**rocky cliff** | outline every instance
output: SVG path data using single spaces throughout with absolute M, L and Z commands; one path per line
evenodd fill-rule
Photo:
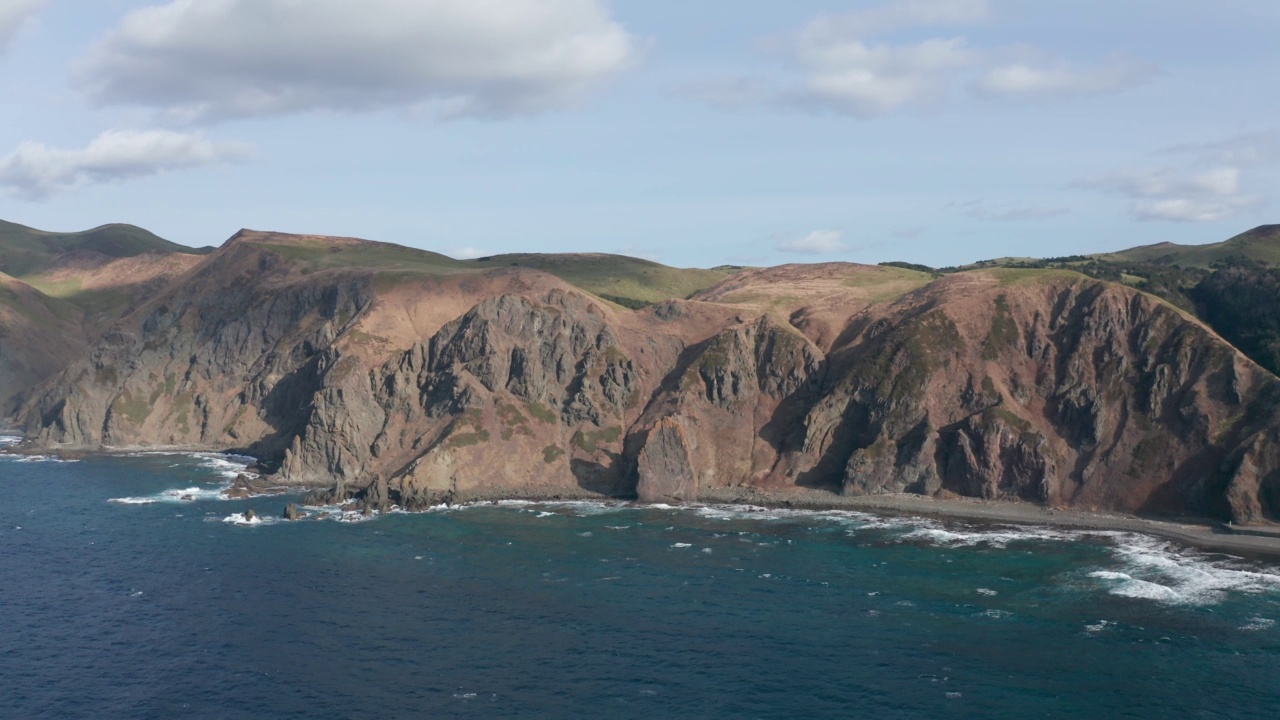
M 1198 514 L 1251 523 L 1280 516 L 1280 382 L 1183 311 L 1130 288 L 1063 271 L 977 270 L 935 279 L 925 272 L 841 264 L 743 272 L 700 294 L 630 311 L 531 267 L 436 266 L 363 241 L 243 232 L 128 314 L 72 363 L 30 395 L 19 417 L 40 445 L 70 447 L 182 445 L 251 451 L 283 482 L 319 487 L 323 498 L 418 508 L 453 498 L 585 491 L 664 502 L 694 500 L 704 488 L 822 488 L 845 494 L 904 492 L 959 495 L 1151 514 Z

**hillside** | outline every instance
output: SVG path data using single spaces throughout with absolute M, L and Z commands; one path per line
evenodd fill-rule
M 318 500 L 416 508 L 465 498 L 590 493 L 664 501 L 694 500 L 701 491 L 731 488 L 818 489 L 845 494 L 917 492 L 1152 514 L 1199 514 L 1250 523 L 1278 517 L 1280 501 L 1280 382 L 1182 311 L 1137 290 L 1065 269 L 1006 268 L 946 274 L 838 263 L 743 270 L 685 299 L 671 296 L 685 274 L 610 256 L 518 256 L 468 261 L 362 240 L 243 231 L 119 321 L 75 361 L 31 394 L 19 418 L 43 447 L 166 445 L 238 450 L 259 456 L 275 482 L 323 488 Z M 567 281 L 616 284 L 620 270 L 661 279 L 642 288 L 666 299 L 633 312 Z
M 108 224 L 86 231 L 65 233 L 47 232 L 0 220 L 0 272 L 16 277 L 38 275 L 65 254 L 80 251 L 95 253 L 110 258 L 127 258 L 150 252 L 167 253 L 206 254 L 214 248 L 195 249 L 171 242 L 135 226 L 123 224 Z
M 1280 225 L 1263 225 L 1223 242 L 1203 245 L 1182 245 L 1167 243 L 1138 247 L 1114 253 L 1099 254 L 1092 257 L 1104 262 L 1148 264 L 1167 266 L 1177 265 L 1182 267 L 1209 268 L 1218 263 L 1246 260 L 1270 266 L 1280 265 Z
M 153 247 L 117 258 L 82 245 L 48 256 L 24 279 L 6 277 L 0 320 L 0 368 L 14 415 L 39 447 L 175 446 L 242 451 L 259 457 L 272 482 L 320 488 L 317 500 L 415 508 L 466 498 L 597 494 L 662 502 L 695 500 L 700 492 L 817 490 L 848 495 L 909 492 L 1160 515 L 1204 515 L 1246 523 L 1280 519 L 1280 382 L 1214 332 L 1221 317 L 1191 314 L 1213 286 L 1220 293 L 1211 304 L 1237 322 L 1276 293 L 1237 291 L 1271 270 L 1256 263 L 1184 270 L 1165 265 L 1061 259 L 940 273 L 927 268 L 840 263 L 691 271 L 605 254 L 508 255 L 468 260 L 367 240 L 244 230 L 206 256 Z M 1231 246 L 1260 254 L 1275 237 L 1259 230 Z M 1168 291 L 1197 272 L 1196 297 Z

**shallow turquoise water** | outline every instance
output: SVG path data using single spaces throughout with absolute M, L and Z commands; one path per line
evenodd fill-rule
M 406 717 L 819 718 L 1157 717 L 1275 718 L 1280 699 L 1280 567 L 1192 551 L 1142 536 L 957 525 L 854 514 L 714 509 L 641 509 L 593 504 L 483 506 L 417 515 L 392 514 L 367 522 L 229 523 L 248 507 L 274 517 L 287 498 L 223 501 L 216 494 L 230 466 L 211 457 L 151 455 L 66 463 L 0 461 L 0 716 L 20 718 L 349 718 Z

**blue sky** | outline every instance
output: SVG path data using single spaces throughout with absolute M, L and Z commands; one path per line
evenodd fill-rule
M 900 259 L 940 266 L 1006 255 L 1066 255 L 1158 242 L 1209 243 L 1276 219 L 1280 174 L 1279 5 L 1272 0 L 1072 0 L 889 0 L 884 2 L 567 0 L 0 0 L 0 218 L 58 231 L 129 221 L 188 245 L 218 244 L 241 227 L 366 237 L 464 256 L 514 251 L 604 251 L 637 255 L 680 266 Z

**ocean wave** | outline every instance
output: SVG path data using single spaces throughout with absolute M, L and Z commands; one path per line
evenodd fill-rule
M 1116 533 L 1117 543 L 1111 550 L 1120 564 L 1119 568 L 1096 570 L 1088 573 L 1088 577 L 1100 581 L 1111 595 L 1150 600 L 1163 604 L 1203 606 L 1221 603 L 1231 593 L 1280 593 L 1280 574 L 1262 571 L 1240 560 L 1222 556 L 1214 556 L 1181 547 L 1155 537 L 1131 533 Z
M 1242 625 L 1239 629 L 1243 631 L 1257 631 L 1270 630 L 1276 626 L 1276 621 L 1272 619 L 1259 617 L 1252 617 L 1247 620 L 1246 624 Z
M 256 515 L 251 518 L 246 517 L 246 513 L 233 513 L 223 518 L 220 522 L 242 526 L 256 526 L 269 525 L 283 521 L 279 518 Z
M 1088 531 L 1066 531 L 1048 527 L 1030 526 L 1002 526 L 997 528 L 987 529 L 954 526 L 943 526 L 940 522 L 921 519 L 916 519 L 918 524 L 923 526 L 902 536 L 901 540 L 910 541 L 923 541 L 936 545 L 947 547 L 971 547 L 979 545 L 986 545 L 995 548 L 1005 548 L 1012 542 L 1045 541 L 1053 542 L 1075 540 L 1085 535 L 1107 534 Z
M 226 493 L 230 485 L 221 485 L 216 487 L 192 487 L 181 489 L 168 489 L 151 496 L 112 498 L 107 501 L 115 504 L 138 505 L 165 503 L 191 503 L 204 500 L 227 500 Z
M 198 467 L 211 470 L 216 474 L 229 480 L 233 480 L 242 474 L 257 478 L 257 473 L 250 472 L 246 469 L 257 461 L 254 457 L 227 453 L 167 450 L 144 450 L 124 453 L 124 457 L 142 457 L 165 456 L 182 457 L 196 460 Z
M 79 461 L 77 460 L 48 455 L 29 455 L 0 451 L 0 460 L 18 463 L 74 463 Z

